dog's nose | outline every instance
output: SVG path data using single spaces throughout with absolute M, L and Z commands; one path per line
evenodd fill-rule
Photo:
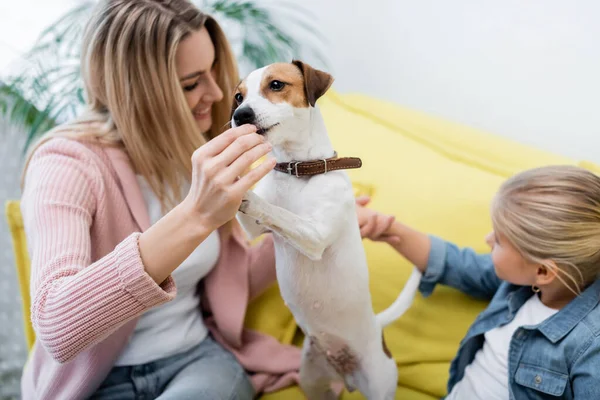
M 240 126 L 244 124 L 250 124 L 254 122 L 255 120 L 255 114 L 252 108 L 248 107 L 243 107 L 236 110 L 233 115 L 233 118 L 237 126 Z

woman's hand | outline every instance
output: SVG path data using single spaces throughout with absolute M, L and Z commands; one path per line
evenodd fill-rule
M 275 159 L 267 160 L 243 176 L 244 172 L 249 170 L 252 164 L 268 153 L 271 147 L 257 134 L 254 126 L 244 125 L 227 131 L 208 142 L 195 151 L 192 157 L 192 179 L 190 191 L 182 202 L 139 236 L 140 254 L 146 271 L 156 283 L 161 284 L 177 266 L 181 264 L 202 241 L 213 231 L 234 218 L 245 193 L 274 167 Z
M 367 196 L 361 196 L 356 199 L 358 223 L 360 228 L 361 236 L 364 238 L 368 238 L 374 241 L 382 241 L 391 244 L 398 243 L 400 239 L 391 233 L 390 230 L 395 220 L 395 217 L 390 215 L 385 215 L 374 210 L 365 207 L 370 202 L 370 198 Z
M 192 212 L 192 217 L 197 217 L 197 221 L 212 230 L 216 229 L 233 218 L 238 210 L 244 195 L 249 189 L 274 168 L 275 159 L 268 159 L 244 175 L 251 165 L 265 155 L 271 150 L 271 145 L 266 142 L 263 136 L 256 134 L 256 127 L 251 125 L 244 125 L 239 127 L 232 128 L 218 136 L 196 150 L 192 157 L 192 163 L 193 169 L 191 187 L 188 195 L 184 201 Z

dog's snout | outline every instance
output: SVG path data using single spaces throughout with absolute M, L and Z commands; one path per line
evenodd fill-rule
M 255 120 L 255 114 L 252 108 L 246 106 L 239 108 L 234 112 L 233 116 L 236 126 L 240 126 L 244 124 L 252 124 Z

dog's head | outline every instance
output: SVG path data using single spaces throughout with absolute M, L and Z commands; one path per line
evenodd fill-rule
M 310 109 L 315 106 L 316 102 L 329 88 L 333 82 L 333 78 L 330 74 L 313 68 L 309 65 L 300 61 L 295 60 L 290 63 L 275 63 L 251 72 L 238 86 L 234 95 L 231 123 L 233 127 L 251 123 L 257 127 L 257 132 L 266 136 L 267 140 L 275 146 L 290 142 L 303 140 L 299 135 L 308 130 L 310 121 Z

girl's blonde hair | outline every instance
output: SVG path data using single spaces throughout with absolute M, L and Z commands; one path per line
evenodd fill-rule
M 143 175 L 159 198 L 164 209 L 171 208 L 181 200 L 183 183 L 191 177 L 191 157 L 195 149 L 220 133 L 230 118 L 233 90 L 239 79 L 237 67 L 229 44 L 222 30 L 213 18 L 202 13 L 189 0 L 101 0 L 94 11 L 84 33 L 81 60 L 82 77 L 85 85 L 86 109 L 77 120 L 58 126 L 43 136 L 30 151 L 28 159 L 39 145 L 53 137 L 62 136 L 109 146 L 122 146 L 127 153 L 137 173 Z M 192 33 L 206 27 L 215 48 L 215 71 L 217 84 L 223 92 L 223 99 L 212 106 L 212 126 L 208 132 L 200 132 L 188 106 L 176 72 L 175 56 L 179 43 Z
M 527 260 L 544 265 L 549 269 L 555 272 L 564 285 L 577 294 L 597 278 L 600 271 L 600 177 L 585 169 L 566 166 L 550 166 L 532 169 L 513 176 L 504 183 L 492 202 L 492 218 L 494 229 L 503 234 Z

